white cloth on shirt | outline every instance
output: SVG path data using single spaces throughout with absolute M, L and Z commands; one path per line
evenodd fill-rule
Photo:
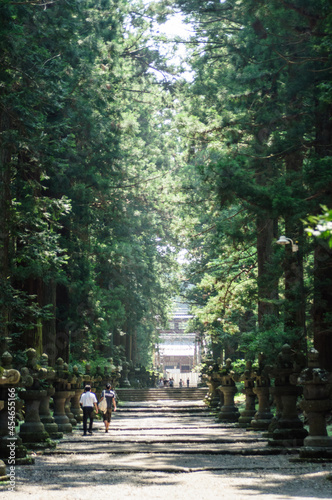
M 86 392 L 81 395 L 80 402 L 81 403 L 83 407 L 93 407 L 95 402 L 96 403 L 97 403 L 97 399 L 95 394 L 91 392 Z

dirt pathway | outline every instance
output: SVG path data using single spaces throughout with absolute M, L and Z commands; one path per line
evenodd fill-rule
M 290 461 L 298 455 L 281 454 L 267 446 L 266 440 L 258 433 L 253 433 L 216 423 L 214 418 L 201 403 L 182 403 L 171 401 L 161 401 L 158 403 L 137 405 L 126 403 L 114 416 L 109 434 L 105 434 L 102 421 L 95 421 L 93 436 L 83 437 L 81 429 L 74 430 L 73 434 L 65 436 L 54 451 L 49 450 L 35 457 L 35 466 L 16 466 L 16 484 L 14 492 L 9 492 L 6 485 L 0 485 L 0 495 L 1 499 L 77 500 L 109 498 L 113 500 L 128 499 L 162 500 L 196 499 L 202 500 L 223 499 L 250 500 L 258 496 L 261 500 L 310 499 L 332 498 L 332 463 L 301 463 Z

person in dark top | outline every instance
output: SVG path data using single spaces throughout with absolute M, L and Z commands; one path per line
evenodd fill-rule
M 106 384 L 106 390 L 103 390 L 101 396 L 100 401 L 105 398 L 107 403 L 107 409 L 103 416 L 104 423 L 105 427 L 105 431 L 107 434 L 109 427 L 110 423 L 112 414 L 112 406 L 114 407 L 114 411 L 116 411 L 116 406 L 115 393 L 112 389 L 110 383 Z

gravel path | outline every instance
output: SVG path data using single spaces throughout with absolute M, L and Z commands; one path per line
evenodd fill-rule
M 332 499 L 332 463 L 296 462 L 297 454 L 280 453 L 268 447 L 261 435 L 217 423 L 212 415 L 197 403 L 195 413 L 190 413 L 187 404 L 172 404 L 173 411 L 177 407 L 179 411 L 170 412 L 161 407 L 133 408 L 129 405 L 122 407 L 114 416 L 109 434 L 105 434 L 102 422 L 95 421 L 93 436 L 83 437 L 80 429 L 74 430 L 73 434 L 67 435 L 59 443 L 56 449 L 36 454 L 34 466 L 17 466 L 15 490 L 10 492 L 6 483 L 0 486 L 0 499 L 24 500 L 31 498 L 38 500 L 96 500 L 107 498 L 114 500 L 126 499 L 165 500 L 195 499 L 204 500 L 221 499 L 252 500 L 258 496 L 260 500 Z

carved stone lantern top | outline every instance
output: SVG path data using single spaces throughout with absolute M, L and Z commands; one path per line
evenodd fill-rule
M 308 353 L 308 368 L 318 368 L 320 367 L 319 362 L 319 353 L 316 349 L 312 348 L 311 348 Z
M 292 369 L 293 367 L 292 350 L 289 344 L 284 344 L 281 349 L 281 352 L 278 354 L 277 359 L 277 366 L 284 369 Z
M 29 370 L 27 367 L 23 367 L 21 370 L 21 381 L 20 385 L 24 387 L 31 387 L 33 384 L 34 380 L 32 376 L 30 375 Z
M 266 358 L 265 354 L 261 351 L 258 355 L 258 366 L 257 368 L 253 370 L 253 377 L 255 378 L 256 386 L 259 387 L 265 387 L 270 385 L 270 380 L 269 373 L 270 367 L 269 367 L 265 364 Z
M 235 374 L 233 370 L 232 369 L 232 363 L 231 359 L 228 358 L 226 361 L 224 367 L 223 365 L 220 372 L 221 376 L 221 385 L 224 386 L 231 385 L 235 386 L 235 382 L 233 378 Z
M 109 358 L 108 363 L 109 361 L 109 368 L 111 372 L 115 372 L 117 369 L 118 368 L 114 365 L 113 358 Z
M 21 371 L 22 375 L 22 380 L 23 386 L 28 387 L 34 390 L 39 390 L 43 381 L 47 379 L 48 369 L 38 363 L 37 353 L 35 349 L 29 348 L 26 352 L 27 358 L 27 362 L 25 367 L 23 367 Z M 32 378 L 32 383 L 30 382 Z
M 47 379 L 49 381 L 53 381 L 54 379 L 56 374 L 54 369 L 53 368 L 49 366 L 49 359 L 47 354 L 45 353 L 44 352 L 41 356 L 40 360 L 40 364 L 42 368 L 46 370 L 45 379 Z
M 332 384 L 332 375 L 326 370 L 319 367 L 319 354 L 317 350 L 311 349 L 308 353 L 308 368 L 303 370 L 298 378 L 298 383 L 302 385 L 313 384 L 317 385 L 318 384 Z
M 94 380 L 94 384 L 98 386 L 102 385 L 103 377 L 103 373 L 102 368 L 99 364 L 96 368 L 96 370 L 93 378 Z
M 236 381 L 240 381 L 244 382 L 244 387 L 253 387 L 254 383 L 254 376 L 252 366 L 252 361 L 247 359 L 244 372 L 240 375 L 236 376 L 238 375 L 233 376 L 234 380 Z
M 11 354 L 7 351 L 6 351 L 2 354 L 1 359 L 1 366 L 5 369 L 11 369 L 12 367 L 12 360 L 13 358 Z
M 71 386 L 73 389 L 77 389 L 81 388 L 83 379 L 83 375 L 80 371 L 79 373 L 79 369 L 77 365 L 74 365 L 72 369 L 72 381 Z
M 220 383 L 221 378 L 221 374 L 220 369 L 221 368 L 219 364 L 213 360 L 208 360 L 212 362 L 210 363 L 206 369 L 206 373 L 203 375 L 207 375 L 208 377 L 211 381 Z
M 91 371 L 91 366 L 88 362 L 85 366 L 85 373 L 83 376 L 83 380 L 85 385 L 91 385 L 92 387 L 92 381 L 93 379 Z
M 8 386 L 12 387 L 18 384 L 21 376 L 19 371 L 12 369 L 12 355 L 7 351 L 2 354 L 1 358 L 0 377 L 0 386 Z
M 67 363 L 64 363 L 64 369 L 68 383 L 71 383 L 73 380 L 73 372 L 72 374 L 69 370 L 69 367 Z
M 64 378 L 64 362 L 62 358 L 58 358 L 55 363 L 55 369 L 57 378 L 60 379 Z
M 54 384 L 55 386 L 57 391 L 66 390 L 67 390 L 68 385 L 72 376 L 69 372 L 68 370 L 68 366 L 64 361 L 62 358 L 58 358 L 55 363 L 55 373 Z

